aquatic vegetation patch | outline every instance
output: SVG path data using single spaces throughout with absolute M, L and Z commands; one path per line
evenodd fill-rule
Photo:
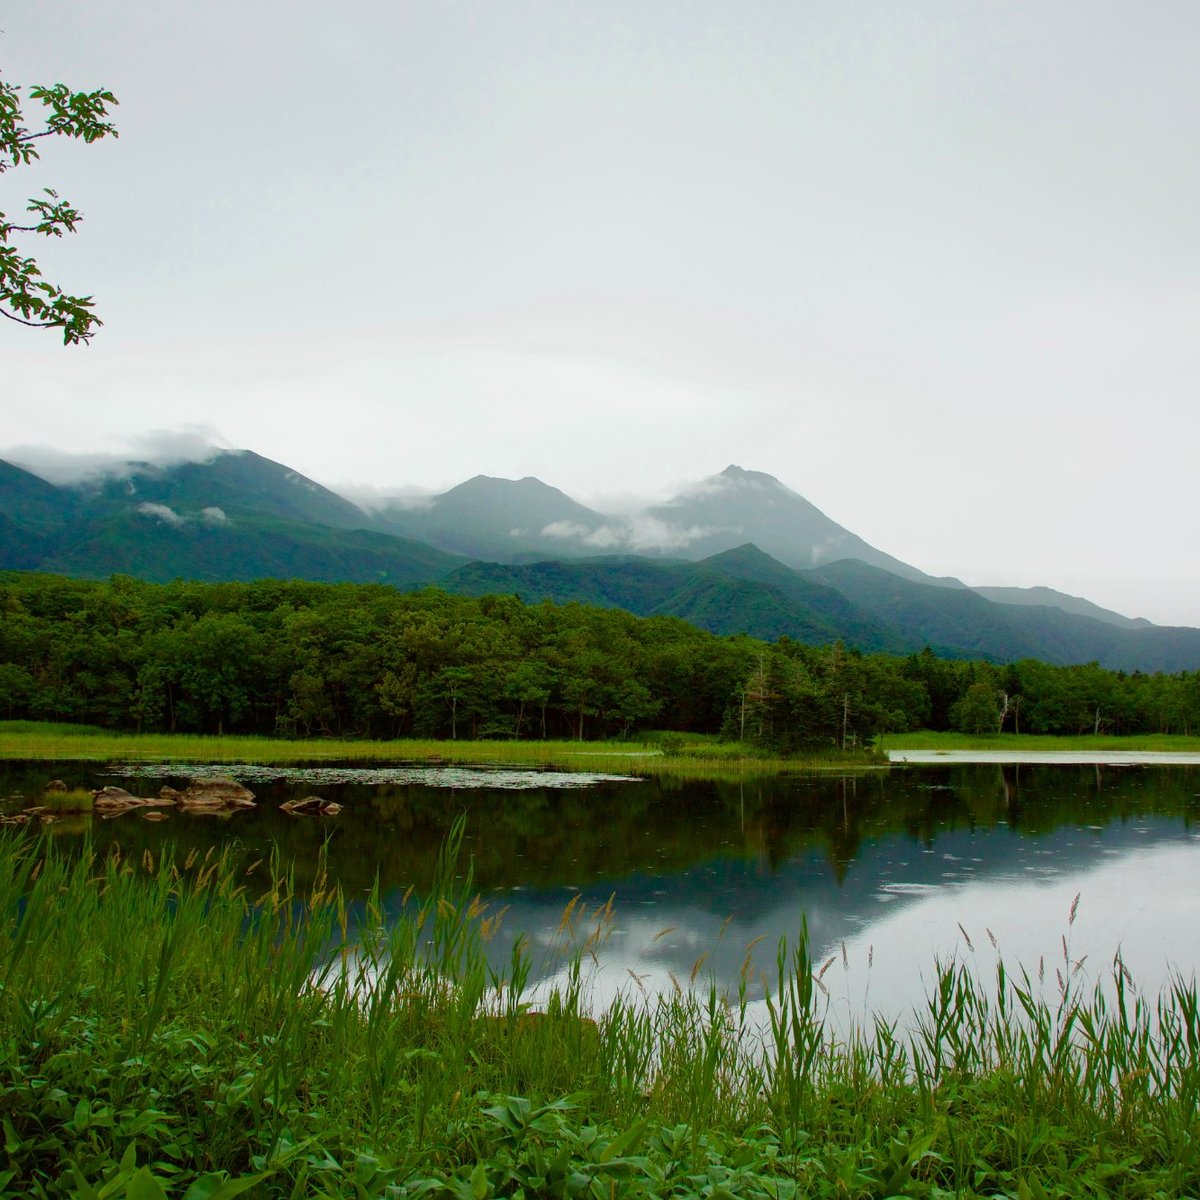
M 416 784 L 428 787 L 454 789 L 482 788 L 508 790 L 522 790 L 532 788 L 584 788 L 605 782 L 637 782 L 636 776 L 545 770 L 523 770 L 502 766 L 433 766 L 407 765 L 376 767 L 348 766 L 293 766 L 241 763 L 235 765 L 164 761 L 155 763 L 131 762 L 112 764 L 111 773 L 120 777 L 137 778 L 186 777 L 199 779 L 216 778 L 232 774 L 245 782 L 271 783 L 280 781 L 307 784 L 316 787 L 339 784 L 394 785 Z

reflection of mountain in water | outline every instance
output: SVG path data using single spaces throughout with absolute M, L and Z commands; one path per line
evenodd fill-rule
M 173 842 L 182 853 L 230 844 L 248 861 L 272 854 L 294 863 L 301 888 L 322 853 L 351 900 L 369 890 L 378 875 L 385 892 L 427 886 L 439 846 L 458 812 L 469 814 L 464 852 L 473 862 L 476 883 L 499 905 L 510 905 L 493 953 L 506 960 L 518 932 L 547 942 L 566 904 L 579 890 L 592 909 L 615 895 L 616 917 L 608 952 L 616 964 L 685 978 L 702 952 L 724 982 L 736 978 L 749 940 L 764 938 L 756 961 L 770 963 L 779 937 L 794 939 L 806 919 L 815 953 L 866 937 L 881 919 L 924 905 L 931 896 L 957 898 L 964 919 L 987 908 L 986 893 L 1031 882 L 1050 887 L 1152 847 L 1178 844 L 1197 849 L 1190 832 L 1199 811 L 1200 768 L 986 767 L 892 769 L 855 777 L 800 776 L 727 784 L 662 782 L 602 783 L 589 789 L 449 790 L 427 786 L 321 782 L 321 794 L 347 806 L 336 820 L 287 820 L 277 812 L 278 803 L 314 790 L 302 776 L 255 783 L 261 807 L 226 820 L 176 817 L 156 827 L 131 816 L 94 826 L 98 845 L 116 841 L 130 854 Z M 8 764 L 0 769 L 0 797 L 34 797 L 53 775 L 77 787 L 114 781 L 94 764 Z M 63 822 L 48 829 L 63 846 L 78 842 L 84 827 Z M 130 781 L 131 790 L 151 791 L 178 776 Z
M 1178 819 L 1149 817 L 1099 828 L 1069 826 L 1032 840 L 1007 827 L 947 831 L 930 847 L 896 833 L 864 844 L 852 870 L 839 880 L 820 853 L 809 850 L 789 859 L 767 875 L 746 860 L 717 859 L 671 875 L 634 874 L 615 885 L 615 924 L 611 950 L 619 965 L 638 971 L 654 968 L 686 979 L 700 954 L 708 952 L 707 965 L 725 987 L 734 984 L 752 938 L 764 939 L 755 959 L 760 965 L 771 963 L 780 938 L 794 942 L 806 922 L 813 954 L 819 957 L 835 952 L 844 941 L 867 938 L 874 922 L 935 895 L 962 896 L 958 920 L 975 926 L 980 936 L 989 920 L 989 904 L 1002 905 L 1004 889 L 1066 883 L 1083 878 L 1091 870 L 1158 847 L 1189 845 L 1194 849 L 1194 866 L 1200 868 L 1200 845 Z M 504 923 L 510 937 L 498 948 L 505 958 L 516 931 L 554 929 L 570 893 L 562 889 L 497 893 L 493 901 L 510 906 Z M 591 908 L 604 903 L 609 894 L 587 888 L 584 899 Z M 1051 930 L 1065 920 L 1065 909 L 1046 914 Z M 923 947 L 913 946 L 914 955 L 924 958 Z

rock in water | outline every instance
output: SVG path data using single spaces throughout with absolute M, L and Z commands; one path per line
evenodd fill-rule
M 178 806 L 183 809 L 210 810 L 255 806 L 254 794 L 233 779 L 220 777 L 212 779 L 194 780 L 176 799 Z
M 315 795 L 299 800 L 290 800 L 280 805 L 280 809 L 290 815 L 335 815 L 341 811 L 342 805 Z
M 143 805 L 143 801 L 129 793 L 125 789 L 113 786 L 106 786 L 93 792 L 94 802 L 94 809 L 102 811 L 122 811 Z
M 169 802 L 160 799 L 136 797 L 120 787 L 107 786 L 93 792 L 95 810 L 107 815 L 117 815 L 130 809 L 161 806 Z

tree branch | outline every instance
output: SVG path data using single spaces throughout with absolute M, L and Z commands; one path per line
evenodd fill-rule
M 4 316 L 8 319 L 32 328 L 51 328 L 55 326 L 41 322 L 30 321 L 0 308 L 0 316 Z

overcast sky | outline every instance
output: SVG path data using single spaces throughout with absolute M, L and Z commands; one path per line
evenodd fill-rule
M 976 583 L 1047 584 L 1156 621 L 1200 624 L 1200 539 L 1196 531 L 1197 381 L 1200 377 L 1200 7 L 1191 0 L 988 0 L 807 3 L 624 0 L 468 2 L 111 0 L 101 5 L 0 4 L 0 70 L 8 82 L 107 86 L 119 96 L 119 142 L 45 144 L 42 165 L 0 175 L 0 210 L 12 213 L 39 186 L 54 186 L 86 213 L 79 233 L 41 254 L 48 277 L 95 297 L 105 326 L 86 349 L 0 321 L 1 456 L 32 445 L 121 453 L 160 430 L 258 451 L 333 486 L 441 489 L 476 474 L 538 477 L 587 502 L 664 494 L 732 463 L 772 473 L 872 544 L 927 571 Z

